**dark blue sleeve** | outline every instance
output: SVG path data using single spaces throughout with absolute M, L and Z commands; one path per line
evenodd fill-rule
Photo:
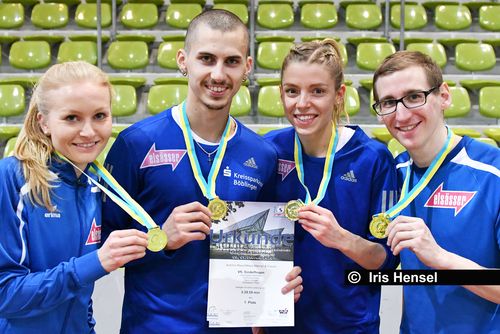
M 390 208 L 397 202 L 398 198 L 397 173 L 395 162 L 390 152 L 384 147 L 380 152 L 376 161 L 374 178 L 373 176 L 371 187 L 371 208 L 370 210 L 372 215 L 387 211 Z M 399 256 L 394 256 L 386 243 L 387 239 L 380 239 L 376 238 L 368 232 L 367 239 L 371 241 L 376 242 L 382 245 L 386 251 L 387 255 L 385 261 L 379 269 L 395 269 L 399 263 Z

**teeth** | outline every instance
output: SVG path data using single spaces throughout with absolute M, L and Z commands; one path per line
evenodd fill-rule
M 225 90 L 225 87 L 213 86 L 209 86 L 208 88 L 213 91 L 216 92 L 220 93 L 221 92 Z
M 76 144 L 77 146 L 87 148 L 94 146 L 96 143 L 97 142 L 94 142 L 90 143 L 86 143 Z
M 400 130 L 405 131 L 409 131 L 415 128 L 417 126 L 415 125 L 409 125 L 411 126 L 399 127 Z
M 295 117 L 299 119 L 301 121 L 307 121 L 312 119 L 315 117 L 312 115 L 296 115 Z

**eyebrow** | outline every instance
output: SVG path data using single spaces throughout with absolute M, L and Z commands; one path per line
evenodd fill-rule
M 392 95 L 388 95 L 383 97 L 384 98 L 379 98 L 379 101 L 390 100 L 396 100 L 404 97 L 413 93 L 418 92 L 426 91 L 426 89 L 422 89 L 424 88 L 420 89 L 413 89 L 407 90 L 402 93 L 404 94 L 400 96 L 402 97 L 397 98 Z

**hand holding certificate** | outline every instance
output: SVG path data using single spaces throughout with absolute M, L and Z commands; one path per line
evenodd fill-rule
M 213 222 L 210 237 L 210 259 L 207 319 L 210 327 L 294 326 L 294 296 L 292 292 L 285 295 L 281 294 L 281 288 L 286 284 L 285 277 L 293 268 L 294 223 L 284 216 L 284 203 L 228 202 L 228 214 L 224 219 Z

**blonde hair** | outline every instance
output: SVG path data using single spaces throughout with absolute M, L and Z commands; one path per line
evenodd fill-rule
M 336 92 L 339 91 L 344 80 L 343 65 L 341 57 L 340 49 L 337 42 L 327 37 L 326 39 L 300 43 L 291 48 L 282 65 L 281 75 L 281 79 L 283 82 L 283 73 L 291 62 L 306 62 L 309 64 L 316 64 L 325 65 L 329 72 L 334 82 Z M 344 99 L 343 99 L 333 106 L 333 120 L 336 125 L 340 122 L 341 113 L 344 112 L 348 120 L 348 116 L 345 111 L 344 104 Z
M 32 203 L 44 206 L 50 211 L 54 210 L 50 196 L 50 192 L 56 178 L 48 168 L 54 148 L 51 138 L 44 133 L 37 119 L 37 115 L 40 113 L 46 116 L 50 113 L 51 106 L 48 98 L 49 92 L 63 86 L 77 82 L 90 81 L 107 87 L 112 97 L 112 87 L 107 74 L 95 66 L 82 61 L 77 61 L 53 65 L 43 74 L 34 88 L 25 120 L 14 149 L 14 155 L 21 163 L 25 179 L 29 186 L 29 196 Z

